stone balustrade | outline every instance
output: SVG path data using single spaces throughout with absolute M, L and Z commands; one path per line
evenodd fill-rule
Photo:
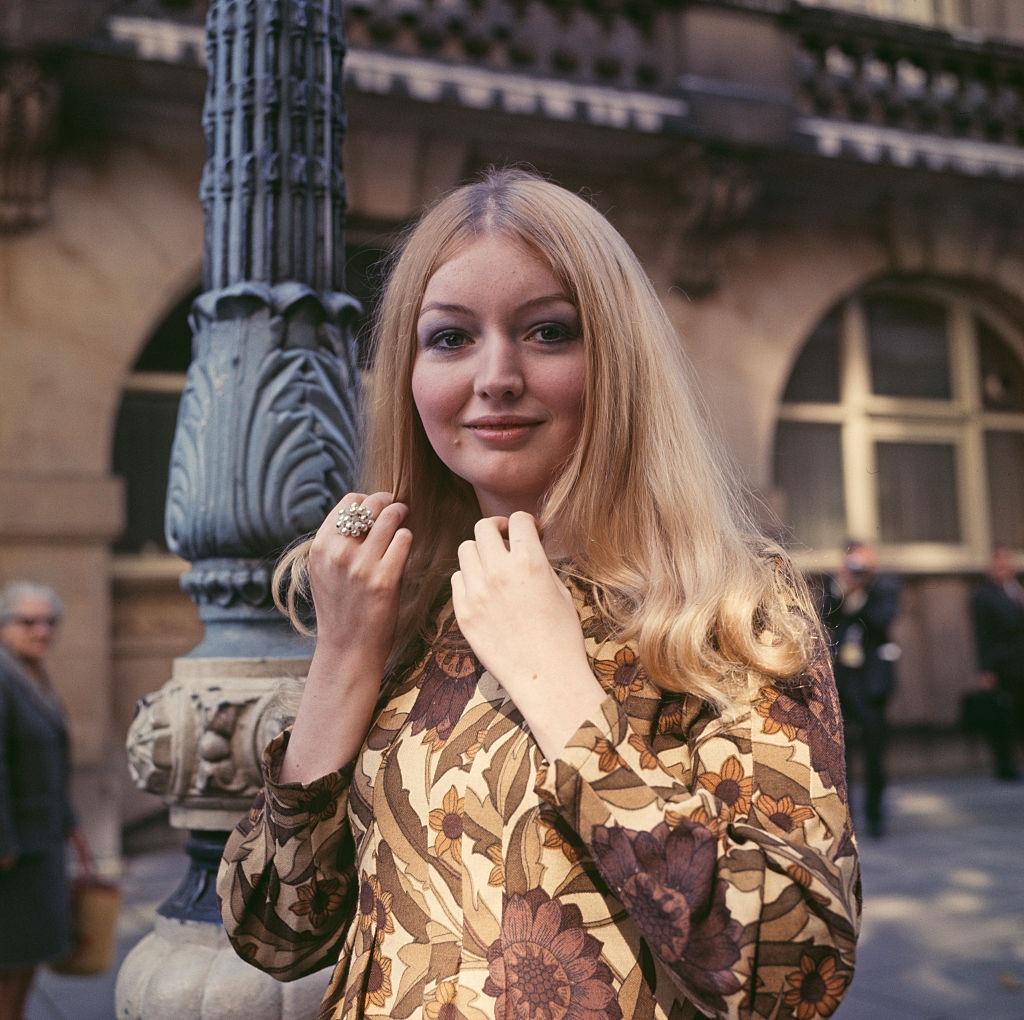
M 930 134 L 1012 146 L 1024 145 L 1024 48 L 956 36 L 943 31 L 888 23 L 877 19 L 806 10 L 787 21 L 796 41 L 796 102 L 802 115 L 872 124 L 914 133 Z

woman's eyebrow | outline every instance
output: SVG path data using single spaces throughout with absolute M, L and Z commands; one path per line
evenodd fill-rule
M 573 303 L 569 297 L 562 293 L 554 293 L 535 298 L 525 302 L 518 307 L 517 311 L 522 311 L 540 305 L 558 302 L 572 305 Z
M 434 311 L 451 312 L 470 315 L 473 314 L 471 309 L 463 305 L 450 303 L 432 302 L 423 306 L 420 311 L 419 316 L 420 317 L 429 312 Z
M 461 304 L 440 302 L 429 302 L 420 309 L 419 317 L 433 311 L 471 315 L 475 314 L 472 309 Z M 527 310 L 535 306 L 558 302 L 572 304 L 571 300 L 567 295 L 560 293 L 553 293 L 528 300 L 517 307 L 516 312 Z

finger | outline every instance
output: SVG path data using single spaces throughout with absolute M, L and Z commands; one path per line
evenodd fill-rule
M 543 554 L 543 550 L 533 516 L 525 511 L 516 511 L 509 517 L 508 530 L 510 548 L 513 552 L 526 553 L 530 555 Z
M 464 579 L 461 571 L 456 571 L 451 578 L 452 602 L 457 620 L 465 604 L 466 598 Z
M 374 515 L 374 522 L 369 532 L 360 542 L 360 555 L 372 560 L 381 560 L 387 551 L 396 533 L 408 515 L 408 507 L 402 503 L 389 503 Z
M 380 512 L 394 501 L 394 496 L 390 492 L 376 492 L 366 497 L 362 502 L 362 506 L 370 511 L 375 520 Z
M 381 558 L 381 569 L 388 580 L 396 585 L 401 582 L 412 546 L 413 537 L 411 531 L 407 528 L 399 528 L 394 534 L 386 550 Z
M 458 556 L 461 574 L 466 593 L 470 596 L 482 583 L 483 569 L 476 543 L 472 541 L 463 541 L 458 548 Z
M 499 562 L 499 557 L 507 552 L 507 547 L 502 536 L 502 531 L 507 525 L 507 518 L 501 517 L 479 519 L 474 527 L 474 531 L 478 553 L 482 564 L 486 567 L 490 567 Z

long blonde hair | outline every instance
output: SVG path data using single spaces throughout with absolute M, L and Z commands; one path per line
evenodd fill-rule
M 728 701 L 726 677 L 745 666 L 773 677 L 789 677 L 805 669 L 820 644 L 820 630 L 806 585 L 782 552 L 761 535 L 730 460 L 714 438 L 690 380 L 691 373 L 678 336 L 636 256 L 611 224 L 585 200 L 526 171 L 505 169 L 493 171 L 439 200 L 407 235 L 394 260 L 378 312 L 373 338 L 374 370 L 368 396 L 368 432 L 363 461 L 364 491 L 388 490 L 411 507 L 407 524 L 415 537 L 406 573 L 392 667 L 403 662 L 426 633 L 432 610 L 456 567 L 458 543 L 471 535 L 479 511 L 472 488 L 445 468 L 428 442 L 411 398 L 411 377 L 416 351 L 416 322 L 426 285 L 437 269 L 471 241 L 493 234 L 509 237 L 546 262 L 578 309 L 586 357 L 584 411 L 579 444 L 550 486 L 541 514 L 541 529 L 555 521 L 574 551 L 571 572 L 592 589 L 601 613 L 620 640 L 636 640 L 643 665 L 663 689 L 692 692 L 720 706 Z M 287 586 L 283 607 L 298 626 L 297 595 L 308 594 L 305 564 L 309 541 L 288 552 L 277 568 L 275 593 Z

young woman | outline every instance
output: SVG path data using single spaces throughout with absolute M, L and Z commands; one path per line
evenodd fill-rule
M 859 913 L 858 863 L 847 809 L 841 727 L 827 653 L 805 588 L 783 555 L 759 536 L 703 420 L 674 331 L 633 253 L 605 219 L 577 196 L 526 173 L 501 170 L 442 199 L 409 235 L 390 276 L 379 314 L 366 472 L 370 494 L 349 493 L 314 536 L 285 559 L 289 610 L 308 592 L 316 612 L 317 646 L 294 725 L 267 747 L 264 790 L 227 844 L 218 886 L 228 935 L 242 957 L 285 981 L 333 965 L 321 1017 L 554 1020 L 691 1017 L 825 1017 L 836 1009 L 852 977 Z

